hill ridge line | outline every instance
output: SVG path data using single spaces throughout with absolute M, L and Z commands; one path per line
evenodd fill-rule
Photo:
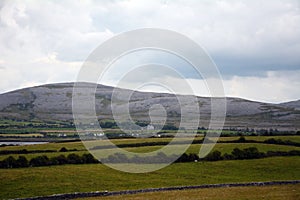
M 28 89 L 32 89 L 42 87 L 60 86 L 64 86 L 73 87 L 75 83 L 90 85 L 97 85 L 97 87 L 104 87 L 114 89 L 127 90 L 137 92 L 145 93 L 164 94 L 178 95 L 187 96 L 193 96 L 199 98 L 221 98 L 238 99 L 247 101 L 260 103 L 277 105 L 291 103 L 300 101 L 300 99 L 296 99 L 288 101 L 279 102 L 277 103 L 271 102 L 267 102 L 251 99 L 246 98 L 242 97 L 234 96 L 230 96 L 218 97 L 202 96 L 191 94 L 177 94 L 162 92 L 143 91 L 130 89 L 129 88 L 117 87 L 109 85 L 103 84 L 94 83 L 88 82 L 58 82 L 56 83 L 49 83 L 43 84 L 27 87 L 15 89 L 8 91 L 0 93 L 0 95 L 4 95 L 10 93 L 12 93 Z

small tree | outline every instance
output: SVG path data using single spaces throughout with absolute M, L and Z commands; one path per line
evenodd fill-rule
M 67 157 L 68 163 L 71 164 L 78 164 L 82 163 L 82 160 L 80 156 L 76 154 L 72 153 L 73 154 L 69 154 Z
M 17 160 L 16 160 L 18 168 L 19 167 L 28 167 L 29 165 L 29 163 L 27 159 L 25 159 L 27 158 L 23 156 L 19 156 Z
M 244 159 L 245 158 L 244 151 L 237 148 L 235 148 L 234 150 L 233 148 L 232 154 L 234 159 Z
M 58 151 L 61 152 L 67 152 L 68 150 L 64 147 L 63 147 Z
M 94 158 L 92 154 L 84 154 L 83 153 L 82 158 L 83 163 L 87 164 L 92 163 L 98 163 L 99 161 Z
M 189 156 L 185 153 L 181 155 L 176 161 L 177 162 L 188 162 L 189 160 Z
M 199 156 L 196 154 L 195 153 L 191 153 L 190 155 L 189 153 L 189 161 L 194 162 L 194 161 L 198 161 L 199 160 Z
M 29 163 L 31 167 L 32 166 L 46 166 L 51 164 L 49 158 L 47 156 L 43 155 L 44 156 L 39 156 L 31 159 Z
M 246 158 L 249 159 L 260 158 L 265 156 L 264 153 L 260 152 L 259 151 L 256 147 L 250 147 L 245 149 L 244 148 L 244 153 Z
M 60 165 L 67 164 L 68 163 L 68 159 L 63 155 L 59 155 L 59 156 L 53 158 L 56 163 Z
M 221 152 L 216 150 L 217 151 L 214 151 L 206 156 L 205 159 L 206 160 L 211 161 L 215 161 L 222 160 L 223 159 L 221 155 Z
M 238 140 L 239 143 L 243 143 L 247 141 L 246 140 L 244 136 L 241 136 Z
M 3 166 L 5 166 L 7 168 L 13 168 L 17 166 L 17 163 L 15 158 L 11 156 L 7 157 L 7 158 L 3 160 Z

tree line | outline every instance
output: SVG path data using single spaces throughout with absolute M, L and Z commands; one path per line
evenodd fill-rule
M 61 149 L 57 151 L 58 150 L 46 150 L 48 149 L 42 150 L 29 150 L 25 149 L 17 150 L 2 150 L 0 151 L 0 155 L 18 154 L 26 154 L 41 153 L 45 153 L 62 152 L 66 152 L 79 151 L 76 149 L 68 149 L 64 147 L 61 148 Z
M 24 156 L 20 156 L 16 159 L 12 156 L 7 157 L 7 158 L 2 161 L 0 161 L 0 168 L 12 168 L 33 167 L 46 166 L 55 165 L 76 164 L 84 164 L 99 163 L 99 161 L 94 158 L 91 154 L 83 154 L 82 156 L 72 153 L 67 156 L 63 155 L 55 156 L 57 157 L 48 158 L 48 156 L 44 155 L 35 157 L 29 160 Z
M 61 155 L 55 157 L 49 158 L 46 155 L 34 157 L 28 161 L 25 156 L 20 156 L 16 159 L 12 156 L 7 157 L 7 158 L 0 162 L 0 168 L 13 168 L 32 167 L 47 166 L 54 165 L 77 164 L 107 163 L 136 163 L 140 164 L 157 163 L 168 163 L 174 161 L 178 163 L 187 162 L 210 161 L 229 160 L 233 160 L 256 159 L 277 156 L 300 156 L 300 150 L 292 150 L 287 152 L 281 151 L 269 151 L 265 153 L 260 151 L 255 147 L 250 147 L 243 149 L 235 148 L 230 154 L 226 153 L 224 155 L 219 151 L 214 151 L 210 153 L 204 158 L 199 158 L 198 154 L 192 153 L 188 154 L 186 153 L 182 154 L 178 159 L 176 155 L 170 155 L 168 156 L 161 152 L 156 155 L 145 157 L 136 156 L 129 158 L 125 155 L 120 153 L 116 153 L 98 161 L 98 160 L 94 158 L 92 154 L 88 154 L 78 155 L 74 153 L 67 155 L 69 156 Z
M 248 140 L 243 136 L 242 136 L 235 140 L 221 141 L 217 141 L 217 143 L 259 143 L 270 144 L 283 145 L 300 147 L 300 143 L 295 142 L 288 140 L 275 139 L 273 138 L 267 139 L 263 141 L 249 140 Z M 150 142 L 132 143 L 119 144 L 115 145 L 95 146 L 89 149 L 91 150 L 110 149 L 117 148 L 115 147 L 124 148 L 142 147 L 149 146 L 162 146 L 167 145 L 171 142 L 167 141 L 154 141 Z M 191 142 L 189 141 L 175 141 L 171 143 L 175 145 L 185 144 L 189 144 Z M 202 140 L 194 140 L 193 139 L 192 144 L 202 144 L 204 140 L 205 139 L 200 139 Z M 206 139 L 206 143 L 215 143 L 215 142 L 208 139 Z

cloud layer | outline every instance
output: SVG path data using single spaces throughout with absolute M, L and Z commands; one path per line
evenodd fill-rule
M 81 65 L 90 53 L 101 43 L 116 34 L 133 29 L 146 27 L 165 28 L 179 32 L 186 35 L 204 47 L 216 63 L 224 79 L 225 91 L 227 95 L 272 102 L 278 102 L 296 99 L 300 98 L 299 86 L 300 82 L 297 77 L 300 77 L 300 4 L 298 0 L 250 1 L 226 1 L 222 0 L 210 1 L 180 1 L 155 1 L 126 0 L 122 1 L 22 1 L 0 1 L 0 93 L 22 87 L 54 82 L 74 81 Z M 184 64 L 180 66 L 183 73 L 197 86 L 197 80 L 192 76 L 188 66 Z M 168 59 L 171 66 L 174 60 Z M 155 60 L 160 61 L 156 56 Z

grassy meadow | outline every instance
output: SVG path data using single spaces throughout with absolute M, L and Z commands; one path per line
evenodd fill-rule
M 174 163 L 163 169 L 154 172 L 142 174 L 134 174 L 126 173 L 114 170 L 102 164 L 89 164 L 63 165 L 9 169 L 0 169 L 0 199 L 6 199 L 22 197 L 29 197 L 47 195 L 62 193 L 81 192 L 100 191 L 111 191 L 160 187 L 226 183 L 285 180 L 300 180 L 300 156 L 288 156 L 286 157 L 273 157 L 260 159 L 244 160 L 226 160 L 210 162 L 205 161 L 186 163 Z M 54 150 L 58 152 L 42 153 L 31 153 L 22 155 L 29 159 L 41 155 L 46 155 L 50 158 L 62 154 L 66 156 L 72 153 L 80 155 L 87 152 L 81 142 L 63 142 L 59 143 L 52 143 L 23 146 L 10 146 L 0 147 L 0 151 L 5 150 Z M 260 152 L 273 151 L 281 151 L 300 150 L 300 147 L 288 145 L 284 145 L 257 143 L 217 143 L 213 150 L 219 150 L 222 154 L 229 153 L 235 148 L 241 148 L 256 147 Z M 280 190 L 285 191 L 284 196 L 292 198 L 295 193 L 294 189 L 299 196 L 299 185 L 293 186 L 273 186 L 280 189 L 274 191 L 269 187 L 265 187 L 258 189 L 268 191 L 269 196 L 264 196 L 268 199 L 279 199 Z M 217 199 L 220 192 L 224 193 L 224 199 L 236 198 L 241 193 L 235 188 L 212 189 L 212 193 L 209 193 L 210 189 L 206 191 L 201 189 L 201 193 L 207 194 L 212 199 Z M 178 195 L 177 191 L 172 192 L 164 192 L 160 195 L 155 193 L 151 194 L 140 194 L 123 197 L 129 199 L 138 199 L 143 197 L 147 197 L 155 199 L 162 199 L 171 198 Z M 149 142 L 171 141 L 171 138 L 150 138 L 146 139 L 114 139 L 113 142 L 117 144 L 127 144 Z M 298 142 L 300 136 L 246 136 L 247 140 L 263 141 L 270 138 L 273 138 Z M 163 146 L 142 146 L 133 148 L 124 148 L 127 150 L 137 152 L 147 152 L 155 150 Z M 250 187 L 241 189 L 250 192 L 250 196 L 240 196 L 240 199 L 255 199 L 261 193 L 253 192 L 255 187 Z M 182 195 L 192 198 L 198 196 L 198 190 L 189 190 L 185 191 L 178 191 Z M 200 144 L 193 144 L 188 148 L 187 153 L 198 153 L 201 146 Z M 238 139 L 240 137 L 221 137 L 220 141 L 230 141 Z M 0 155 L 0 161 L 11 155 L 17 158 L 20 154 Z M 75 149 L 78 151 L 62 152 L 58 151 L 63 147 L 70 149 Z M 176 148 L 179 145 L 173 145 L 172 148 Z M 188 138 L 181 138 L 181 140 L 188 140 Z M 197 140 L 203 139 L 200 136 Z M 117 197 L 107 197 L 108 199 Z
M 21 154 L 28 159 L 42 155 L 46 155 L 50 158 L 55 157 L 59 155 L 64 155 L 66 156 L 73 153 L 80 155 L 84 154 L 88 152 L 82 142 L 60 142 L 58 143 L 54 143 L 40 144 L 24 146 L 10 146 L 0 147 L 0 151 L 3 150 L 20 150 L 25 149 L 30 151 L 41 150 L 52 150 L 57 152 L 35 153 Z M 275 151 L 283 151 L 300 150 L 300 147 L 291 146 L 287 145 L 267 144 L 259 143 L 218 143 L 214 146 L 213 151 L 217 150 L 221 152 L 222 154 L 229 153 L 235 148 L 244 149 L 242 148 L 256 147 L 260 152 Z M 115 145 L 134 144 L 156 142 L 169 142 L 173 139 L 169 138 L 141 138 L 139 139 L 115 139 L 111 140 Z M 284 140 L 289 140 L 295 142 L 299 141 L 300 136 L 247 136 L 245 140 L 253 140 L 261 142 L 267 139 L 272 138 Z M 156 145 L 154 146 L 126 147 L 125 150 L 138 153 L 142 153 L 154 151 L 159 149 L 163 147 L 162 145 Z M 191 144 L 185 153 L 194 153 L 198 154 L 202 144 Z M 241 138 L 236 136 L 234 137 L 220 137 L 218 141 L 223 142 L 233 141 Z M 171 155 L 178 148 L 183 145 L 177 144 L 179 145 L 172 145 L 166 155 Z M 0 155 L 0 160 L 3 160 L 9 156 L 12 156 L 16 158 L 20 155 L 16 154 L 8 154 L 6 155 Z M 67 152 L 59 152 L 59 150 L 64 147 L 70 150 L 74 149 L 77 151 Z M 186 141 L 191 140 L 191 138 L 180 138 L 175 141 Z M 91 142 L 97 145 L 102 145 L 101 140 L 97 140 L 97 142 Z M 203 139 L 203 137 L 196 137 L 195 140 L 198 141 Z M 115 150 L 113 149 L 109 149 L 106 151 L 112 152 Z
M 274 157 L 264 159 L 244 160 L 208 162 L 188 163 L 175 163 L 163 169 L 154 172 L 143 174 L 133 174 L 121 172 L 111 169 L 101 164 L 75 165 L 70 165 L 9 169 L 0 169 L 1 187 L 0 198 L 4 199 L 9 198 L 49 195 L 57 193 L 100 191 L 106 190 L 110 191 L 159 187 L 194 185 L 220 183 L 248 182 L 257 181 L 284 180 L 295 180 L 300 179 L 300 157 Z

